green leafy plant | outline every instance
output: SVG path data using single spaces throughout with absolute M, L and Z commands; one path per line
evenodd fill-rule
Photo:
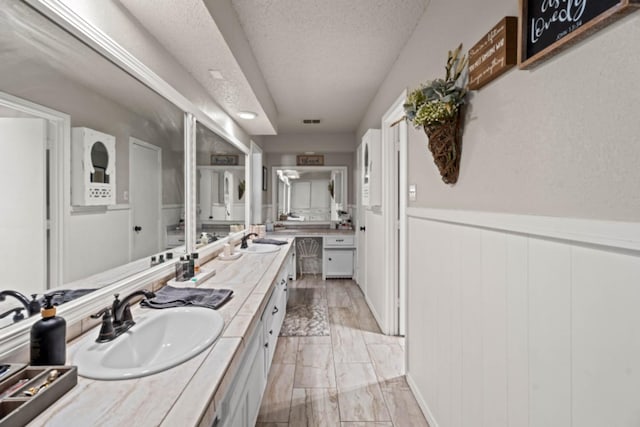
M 239 197 L 237 198 L 241 199 L 243 198 L 245 191 L 245 180 L 243 180 L 239 182 L 238 187 L 238 193 Z
M 404 106 L 406 117 L 411 120 L 416 128 L 441 124 L 456 117 L 458 113 L 460 106 L 464 104 L 467 90 L 458 83 L 467 64 L 466 54 L 461 56 L 462 43 L 453 52 L 449 50 L 446 68 L 446 79 L 437 79 L 430 81 L 414 90 L 408 95 L 407 102 Z

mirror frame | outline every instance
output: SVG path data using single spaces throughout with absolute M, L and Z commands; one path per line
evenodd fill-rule
M 344 201 L 343 204 L 346 208 L 348 205 L 348 166 L 306 166 L 280 165 L 280 166 L 271 166 L 271 179 L 272 187 L 271 191 L 272 205 L 271 213 L 273 222 L 284 223 L 284 224 L 301 226 L 305 225 L 318 225 L 331 224 L 332 220 L 326 221 L 279 221 L 277 215 L 278 210 L 277 199 L 278 194 L 277 187 L 278 178 L 277 175 L 277 170 L 282 169 L 293 169 L 302 171 L 329 172 L 337 170 L 341 171 L 343 174 L 342 186 L 343 190 L 342 196 Z
M 185 180 L 185 248 L 188 253 L 195 251 L 196 237 L 196 164 L 195 149 L 196 121 L 222 137 L 229 143 L 244 153 L 248 165 L 250 161 L 250 149 L 245 143 L 184 96 L 100 29 L 91 24 L 60 0 L 23 0 L 62 28 L 80 40 L 184 112 Z M 84 297 L 65 304 L 59 308 L 59 312 L 66 320 L 69 326 L 78 323 L 111 302 L 114 293 L 125 294 L 149 285 L 173 273 L 174 267 L 172 263 L 164 263 L 108 285 Z M 28 345 L 30 328 L 38 319 L 37 315 L 0 330 L 0 358 L 6 358 L 19 353 Z M 47 119 L 56 123 L 56 130 L 60 141 L 70 142 L 70 117 L 52 111 Z M 199 250 L 201 257 L 205 257 L 222 248 L 224 244 L 232 240 L 237 240 L 242 236 L 242 232 L 230 233 L 228 237 L 218 240 Z M 245 193 L 250 201 L 251 189 L 251 167 L 246 168 L 247 189 Z M 245 227 L 248 228 L 251 205 L 249 201 L 246 205 Z M 65 206 L 61 201 L 55 212 L 61 211 Z M 39 107 L 29 113 L 47 110 Z M 19 103 L 23 109 L 28 107 L 28 103 Z M 63 192 L 61 184 L 58 191 Z M 61 173 L 56 179 L 62 179 Z

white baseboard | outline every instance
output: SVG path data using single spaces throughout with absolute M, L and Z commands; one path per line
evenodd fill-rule
M 381 320 L 374 306 L 371 302 L 369 298 L 363 290 L 363 294 L 365 298 L 365 302 L 366 302 L 376 322 L 383 333 L 387 334 L 384 323 Z
M 439 425 L 429 408 L 425 400 L 419 390 L 415 382 L 408 371 L 406 377 L 407 382 L 412 392 L 430 427 L 439 427 Z

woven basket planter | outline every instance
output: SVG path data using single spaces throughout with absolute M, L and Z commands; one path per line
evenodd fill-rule
M 461 116 L 459 113 L 457 116 L 441 124 L 429 126 L 425 125 L 424 130 L 428 137 L 428 148 L 433 156 L 434 162 L 438 168 L 444 182 L 448 184 L 455 184 L 458 179 L 460 165 L 461 151 Z

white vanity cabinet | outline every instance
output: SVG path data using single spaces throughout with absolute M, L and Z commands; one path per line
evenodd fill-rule
M 323 280 L 327 278 L 352 278 L 354 270 L 355 241 L 353 235 L 340 235 L 338 236 L 325 236 L 323 243 Z
M 285 261 L 275 281 L 272 292 L 252 335 L 247 340 L 247 347 L 233 384 L 227 393 L 216 416 L 213 426 L 234 427 L 243 427 L 255 425 L 264 391 L 266 387 L 268 374 L 275 351 L 278 336 L 286 313 L 287 285 L 289 274 L 289 263 Z

